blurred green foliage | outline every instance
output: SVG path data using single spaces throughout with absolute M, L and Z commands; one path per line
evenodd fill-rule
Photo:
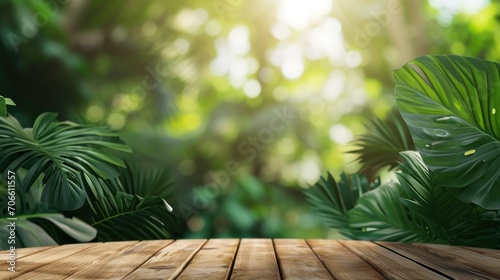
M 11 98 L 18 104 L 8 111 L 26 125 L 42 112 L 55 111 L 67 118 L 83 122 L 111 126 L 134 151 L 136 161 L 169 168 L 174 196 L 173 210 L 184 222 L 184 235 L 193 237 L 242 236 L 290 237 L 295 236 L 322 237 L 330 236 L 306 206 L 299 190 L 313 184 L 326 169 L 335 174 L 356 172 L 362 166 L 352 163 L 357 157 L 344 151 L 354 149 L 349 143 L 355 135 L 365 133 L 367 120 L 376 117 L 383 119 L 394 105 L 392 71 L 418 55 L 444 53 L 473 56 L 495 61 L 500 58 L 499 4 L 487 1 L 470 1 L 476 4 L 445 4 L 450 1 L 334 1 L 324 0 L 296 1 L 292 0 L 256 1 L 226 0 L 147 1 L 47 0 L 12 1 L 4 0 L 0 2 L 0 95 Z M 290 116 L 289 121 L 270 123 L 284 109 Z M 222 185 L 213 174 L 229 174 Z M 202 204 L 196 196 L 200 189 L 205 197 Z

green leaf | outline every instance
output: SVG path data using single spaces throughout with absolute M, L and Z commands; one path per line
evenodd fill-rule
M 451 196 L 447 189 L 434 183 L 435 177 L 431 174 L 418 153 L 413 151 L 401 152 L 404 161 L 400 165 L 401 170 L 397 175 L 399 182 L 390 182 L 374 190 L 368 192 L 358 200 L 354 208 L 347 212 L 347 221 L 353 239 L 394 241 L 395 242 L 416 242 L 449 244 L 495 248 L 499 248 L 500 220 L 497 212 L 483 209 L 471 203 L 465 203 Z
M 55 214 L 51 215 L 48 215 L 41 217 L 51 222 L 67 234 L 76 240 L 80 242 L 87 242 L 95 238 L 97 234 L 97 230 L 76 217 L 69 218 L 64 216 L 61 214 Z
M 387 167 L 391 170 L 397 168 L 402 159 L 400 152 L 415 149 L 414 144 L 407 126 L 398 111 L 394 110 L 390 112 L 385 120 L 377 119 L 371 120 L 367 127 L 367 132 L 359 137 L 352 143 L 358 147 L 348 153 L 359 154 L 357 159 L 362 165 L 360 172 L 366 176 L 371 181 L 376 178 L 377 174 L 382 168 Z
M 16 222 L 16 248 L 34 247 L 49 246 L 53 246 L 58 245 L 57 243 L 43 228 L 27 219 L 18 219 Z M 7 227 L 9 221 L 1 217 L 0 222 L 0 235 L 4 237 L 9 236 L 9 230 Z M 8 240 L 2 240 L 0 243 L 0 249 L 5 250 L 9 249 L 10 245 L 6 242 Z
M 64 239 L 64 236 L 54 236 L 50 234 L 45 226 L 41 226 L 35 223 L 40 220 L 47 220 L 51 226 L 61 230 L 61 234 L 66 235 L 80 242 L 88 242 L 94 239 L 97 234 L 97 230 L 88 224 L 75 217 L 69 218 L 40 202 L 41 199 L 42 187 L 40 180 L 34 182 L 32 188 L 26 193 L 16 188 L 15 212 L 16 222 L 16 248 L 57 245 L 55 240 Z M 8 207 L 7 184 L 4 182 L 0 182 L 0 220 L 0 232 L 1 236 L 9 236 L 9 231 L 7 227 L 9 223 Z M 26 175 L 25 170 L 21 170 L 16 173 L 16 186 Z M 0 242 L 0 250 L 8 249 L 7 239 Z
M 114 196 L 106 196 L 100 200 L 93 202 L 93 208 L 96 209 L 92 217 L 92 225 L 98 230 L 97 241 L 135 240 L 160 239 L 172 238 L 178 230 L 177 223 L 175 217 L 171 212 L 171 209 L 164 199 L 157 197 L 149 197 L 143 198 L 136 195 L 132 195 L 121 192 L 117 192 Z
M 499 228 L 500 224 L 498 214 L 494 211 L 482 209 L 474 204 L 462 202 L 452 196 L 448 190 L 440 185 L 434 183 L 435 177 L 429 172 L 420 155 L 416 152 L 405 152 L 401 154 L 405 160 L 401 165 L 401 172 L 397 174 L 400 185 L 410 197 L 403 198 L 402 203 L 414 213 L 425 219 L 430 228 L 430 230 L 440 238 L 451 244 L 478 247 L 499 248 L 500 244 L 499 236 L 500 232 Z
M 14 106 L 16 105 L 12 99 L 8 98 L 4 98 L 7 106 L 8 105 Z
M 2 96 L 0 96 L 0 117 L 6 117 L 7 115 L 7 105 L 15 105 L 15 103 L 9 98 L 5 98 Z
M 488 209 L 500 209 L 500 64 L 473 58 L 450 55 L 420 57 L 395 71 L 397 104 L 411 132 L 414 142 L 424 161 L 437 176 L 436 183 L 445 186 L 460 200 L 474 203 Z
M 120 176 L 109 180 L 103 180 L 90 177 L 84 180 L 90 185 L 90 181 L 97 181 L 93 185 L 101 184 L 105 193 L 99 193 L 99 189 L 90 188 L 92 196 L 89 196 L 89 206 L 92 212 L 89 222 L 97 228 L 99 241 L 123 240 L 137 240 L 171 238 L 178 232 L 178 224 L 172 212 L 172 208 L 164 199 L 172 196 L 171 184 L 169 178 L 169 173 L 166 168 L 162 166 L 142 164 L 139 163 L 128 157 L 125 161 L 125 167 L 115 167 Z M 131 223 L 138 226 L 130 227 Z
M 357 239 L 408 242 L 431 243 L 447 243 L 439 239 L 429 231 L 429 227 L 425 220 L 417 216 L 408 209 L 405 205 L 401 203 L 400 198 L 404 198 L 408 197 L 402 188 L 396 183 L 392 182 L 383 185 L 373 191 L 369 192 L 359 199 L 358 204 L 348 214 L 348 222 L 354 234 Z
M 24 129 L 12 115 L 5 118 L 0 117 L 0 144 L 3 148 L 0 152 L 0 170 L 10 170 L 14 171 L 20 168 L 28 169 L 28 174 L 20 185 L 23 191 L 29 190 L 33 182 L 43 176 L 44 189 L 42 197 L 43 201 L 61 210 L 74 210 L 79 208 L 86 202 L 88 190 L 96 194 L 102 194 L 106 191 L 98 180 L 88 180 L 93 177 L 109 179 L 119 176 L 114 166 L 124 166 L 123 161 L 109 153 L 115 151 L 130 151 L 130 149 L 119 140 L 117 133 L 106 128 L 82 125 L 70 122 L 58 122 L 54 113 L 44 113 L 37 118 L 32 129 Z
M 139 163 L 129 157 L 123 161 L 125 161 L 125 167 L 118 167 L 119 176 L 115 177 L 114 179 L 109 181 L 110 184 L 114 190 L 123 192 L 134 195 L 138 195 L 142 197 L 157 196 L 166 199 L 171 199 L 174 193 L 170 177 L 170 172 L 166 166 L 154 164 L 156 165 Z
M 4 98 L 0 96 L 0 117 L 6 117 L 7 115 L 7 111 L 6 102 Z
M 338 185 L 330 173 L 326 178 L 321 177 L 320 181 L 313 186 L 305 190 L 304 192 L 313 208 L 327 225 L 346 237 L 352 238 L 355 236 L 351 233 L 347 219 L 347 212 L 355 206 L 358 199 L 371 189 L 375 189 L 380 185 L 379 181 L 369 186 L 366 178 L 362 175 L 348 175 L 344 173 L 341 174 L 341 180 Z

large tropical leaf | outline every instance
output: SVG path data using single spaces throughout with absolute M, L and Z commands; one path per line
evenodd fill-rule
M 121 192 L 117 192 L 114 196 L 106 196 L 102 199 L 93 203 L 94 212 L 91 224 L 98 230 L 97 241 L 133 240 L 164 239 L 173 237 L 178 232 L 177 223 L 174 215 L 171 213 L 172 209 L 164 199 L 157 197 L 149 197 L 143 198 L 136 195 L 132 195 Z
M 420 57 L 394 72 L 397 82 L 396 91 L 397 103 L 404 119 L 408 125 L 417 148 L 429 168 L 437 174 L 436 183 L 444 185 L 462 201 L 474 203 L 488 209 L 500 209 L 500 64 L 473 58 L 450 55 Z
M 362 175 L 348 175 L 344 173 L 341 174 L 341 181 L 337 184 L 332 176 L 329 172 L 326 178 L 321 177 L 319 182 L 304 191 L 307 197 L 309 202 L 327 226 L 336 230 L 345 237 L 351 238 L 355 237 L 351 233 L 347 219 L 347 212 L 356 205 L 358 198 L 371 189 L 377 188 L 380 184 L 378 180 L 369 186 L 367 179 Z
M 352 143 L 358 147 L 348 153 L 359 154 L 358 160 L 362 165 L 360 172 L 368 177 L 369 181 L 374 180 L 380 170 L 385 167 L 389 167 L 390 170 L 395 169 L 402 160 L 400 152 L 415 149 L 415 147 L 409 131 L 401 116 L 398 111 L 394 110 L 390 112 L 385 120 L 374 118 L 367 126 L 367 132 L 359 137 Z
M 116 150 L 129 152 L 129 148 L 120 142 L 116 133 L 106 128 L 80 125 L 72 122 L 56 122 L 56 114 L 50 113 L 44 113 L 37 118 L 32 128 L 23 128 L 15 118 L 11 116 L 6 118 L 0 117 L 0 170 L 17 170 L 22 167 L 28 169 L 28 173 L 20 185 L 19 191 L 27 192 L 38 178 L 43 177 L 44 190 L 41 197 L 43 201 L 61 210 L 72 210 L 80 208 L 86 200 L 86 185 L 96 193 L 103 193 L 102 184 L 96 184 L 98 178 L 107 179 L 115 177 L 119 174 L 112 166 L 123 166 L 122 160 L 102 151 Z
M 9 236 L 9 228 L 6 227 L 11 222 L 15 222 L 16 243 L 12 244 L 7 244 L 7 238 L 1 241 L 0 246 L 0 250 L 6 250 L 13 244 L 17 248 L 28 247 L 57 245 L 57 240 L 64 239 L 66 235 L 75 240 L 81 242 L 88 242 L 94 239 L 97 233 L 96 229 L 75 217 L 69 218 L 40 202 L 42 191 L 40 180 L 37 180 L 27 194 L 16 190 L 14 210 L 8 206 L 9 196 L 7 185 L 4 181 L 0 182 L 0 234 L 3 238 Z M 56 228 L 59 236 L 51 232 L 47 232 L 47 227 Z M 18 179 L 27 173 L 20 170 L 16 175 Z M 36 223 L 42 222 L 48 226 L 42 227 Z M 7 218 L 16 218 L 16 220 L 10 220 Z M 10 216 L 10 211 L 14 214 Z

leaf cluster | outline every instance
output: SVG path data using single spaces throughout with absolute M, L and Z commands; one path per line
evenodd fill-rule
M 18 219 L 17 228 L 19 241 L 16 247 L 49 245 L 71 242 L 127 240 L 170 238 L 176 233 L 177 223 L 171 209 L 165 199 L 170 195 L 170 186 L 167 172 L 161 168 L 144 168 L 130 161 L 124 160 L 126 154 L 131 152 L 130 148 L 120 140 L 117 133 L 108 128 L 57 120 L 54 113 L 44 113 L 38 117 L 31 128 L 23 128 L 14 116 L 0 117 L 0 169 L 7 179 L 7 173 L 15 172 L 15 194 L 16 200 L 15 215 Z M 2 181 L 2 207 L 0 215 L 1 231 L 6 231 L 7 218 L 9 217 L 7 183 Z M 2 248 L 8 248 L 7 244 L 2 244 Z
M 342 174 L 339 184 L 329 175 L 304 192 L 310 202 L 327 225 L 346 237 L 353 239 L 435 243 L 495 248 L 500 248 L 500 153 L 500 121 L 496 112 L 500 105 L 500 64 L 473 58 L 450 55 L 420 57 L 394 72 L 397 81 L 396 98 L 401 118 L 397 112 L 391 114 L 386 121 L 376 120 L 371 122 L 369 132 L 354 141 L 358 148 L 351 152 L 358 154 L 362 167 L 360 174 L 350 175 Z M 383 167 L 388 167 L 396 174 L 397 182 L 387 182 L 374 189 L 369 189 L 369 182 Z M 350 182 L 364 182 L 360 185 Z

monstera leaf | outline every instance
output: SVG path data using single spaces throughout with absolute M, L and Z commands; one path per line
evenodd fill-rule
M 99 127 L 82 125 L 71 122 L 60 122 L 56 120 L 56 114 L 50 113 L 44 113 L 37 118 L 32 128 L 23 128 L 13 116 L 0 117 L 0 170 L 8 170 L 15 171 L 22 167 L 28 170 L 18 189 L 26 193 L 37 179 L 42 178 L 43 186 L 42 201 L 47 203 L 62 211 L 79 209 L 87 199 L 87 188 L 99 196 L 104 193 L 102 179 L 110 179 L 119 175 L 114 166 L 123 166 L 122 160 L 110 154 L 109 151 L 131 151 L 128 147 L 119 141 L 117 133 L 105 128 Z
M 459 199 L 465 202 L 471 202 L 488 209 L 500 209 L 500 64 L 473 58 L 450 55 L 420 57 L 395 71 L 397 104 L 411 132 L 414 142 L 424 161 L 436 175 L 436 183 L 445 186 Z

